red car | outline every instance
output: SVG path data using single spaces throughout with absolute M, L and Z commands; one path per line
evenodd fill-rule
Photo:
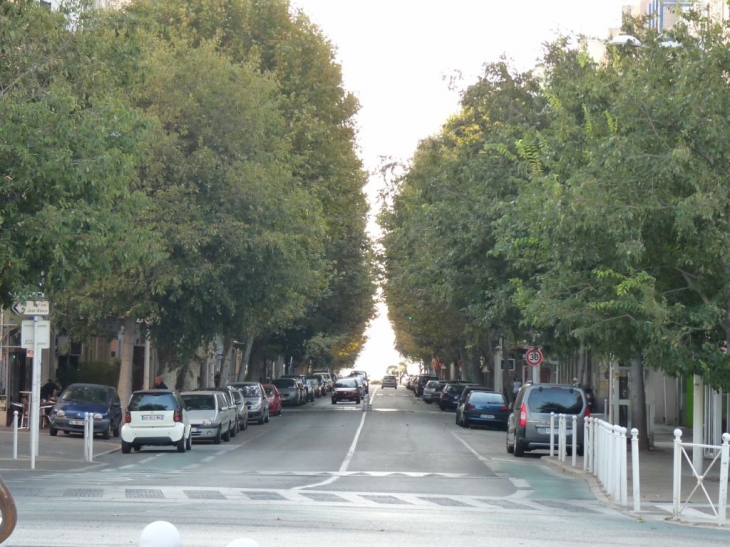
M 270 415 L 280 416 L 282 412 L 282 399 L 280 394 L 276 386 L 272 384 L 263 384 L 263 389 L 264 389 L 269 406 L 269 411 Z
M 334 404 L 341 401 L 352 401 L 359 405 L 361 398 L 361 389 L 357 382 L 356 378 L 344 378 L 342 379 L 338 379 L 335 384 L 333 389 L 331 402 Z

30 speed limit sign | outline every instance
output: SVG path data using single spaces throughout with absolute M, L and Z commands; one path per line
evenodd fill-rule
M 532 366 L 538 366 L 542 363 L 543 359 L 543 354 L 539 348 L 527 348 L 525 355 L 525 359 L 528 364 Z

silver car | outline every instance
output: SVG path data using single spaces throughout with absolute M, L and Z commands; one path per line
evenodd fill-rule
M 241 389 L 234 389 L 232 392 L 233 398 L 237 409 L 237 413 L 239 430 L 246 430 L 248 421 L 248 406 L 246 402 L 245 398 Z
M 191 425 L 191 433 L 193 440 L 209 440 L 216 444 L 220 444 L 221 440 L 230 441 L 231 433 L 237 429 L 231 426 L 231 422 L 237 419 L 237 411 L 236 407 L 231 408 L 223 393 L 219 391 L 194 391 L 180 393 L 185 405 Z
M 583 452 L 583 441 L 584 420 L 590 413 L 587 399 L 583 390 L 577 386 L 558 384 L 526 384 L 521 387 L 511 408 L 507 426 L 506 448 L 508 453 L 513 453 L 517 457 L 523 456 L 525 451 L 537 449 L 550 449 L 550 418 L 552 413 L 556 415 L 554 435 L 557 444 L 557 415 L 562 414 L 568 415 L 567 440 L 569 447 L 572 443 L 572 435 L 577 434 L 576 442 L 578 454 Z M 572 415 L 577 417 L 576 432 L 572 431 Z
M 424 388 L 422 397 L 424 402 L 430 404 L 434 402 L 438 402 L 440 398 L 442 390 L 446 384 L 446 382 L 435 380 L 431 380 L 426 384 Z

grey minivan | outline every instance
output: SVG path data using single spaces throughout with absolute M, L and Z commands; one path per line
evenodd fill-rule
M 568 414 L 568 427 L 567 438 L 568 446 L 572 445 L 572 415 L 577 416 L 577 445 L 578 455 L 583 453 L 583 426 L 585 417 L 590 416 L 590 411 L 585 393 L 580 387 L 560 384 L 526 384 L 521 387 L 512 406 L 508 422 L 506 441 L 507 452 L 519 457 L 523 456 L 525 451 L 550 448 L 550 414 L 555 412 L 555 445 L 557 445 L 558 414 Z

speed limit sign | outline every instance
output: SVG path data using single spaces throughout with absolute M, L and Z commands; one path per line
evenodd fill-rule
M 539 348 L 527 348 L 525 356 L 526 363 L 532 366 L 538 366 L 542 363 L 543 359 L 543 354 Z

